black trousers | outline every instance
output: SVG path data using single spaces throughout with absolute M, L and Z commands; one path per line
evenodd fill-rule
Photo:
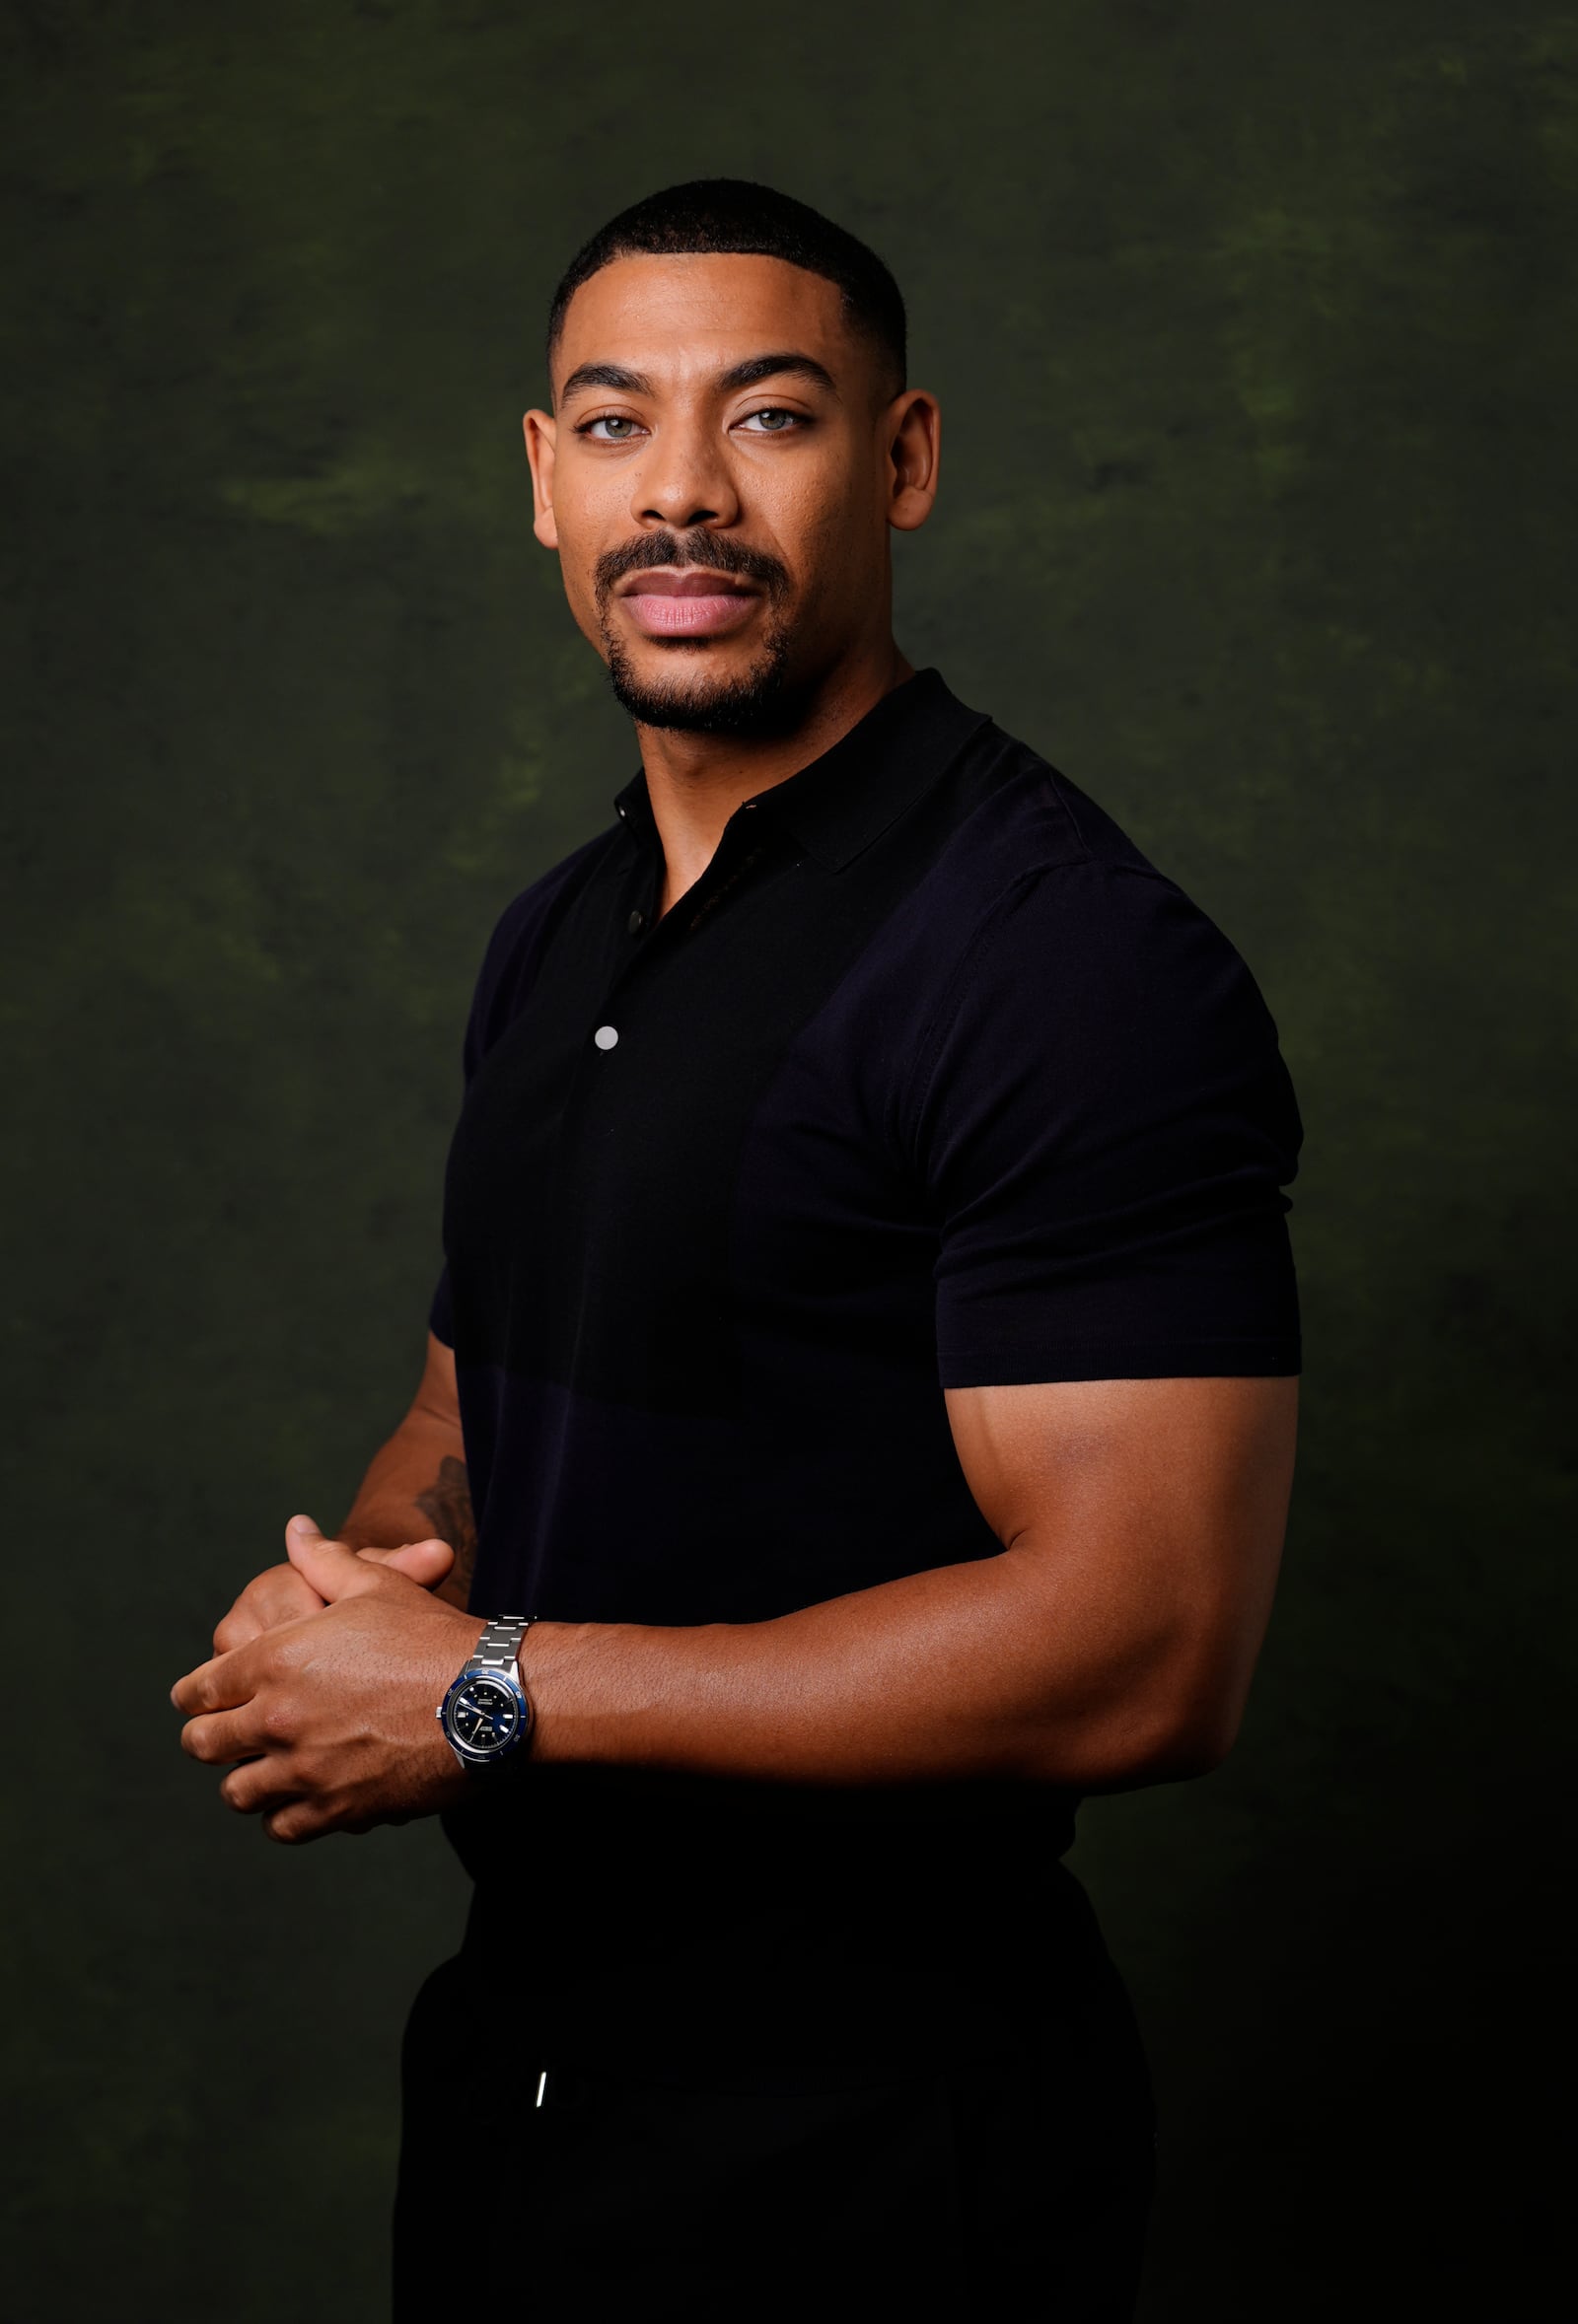
M 402 2138 L 394 2218 L 394 2324 L 426 2324 L 485 2298 L 490 2313 L 582 2324 L 632 2317 L 750 2324 L 865 2312 L 874 2319 L 1123 2324 L 1134 2312 L 1156 2165 L 1151 2081 L 1127 1991 L 1104 1954 L 1079 1991 L 1015 1996 L 1016 2041 L 994 2057 L 953 2058 L 938 2028 L 916 2023 L 911 2071 L 873 2081 L 820 2073 L 801 2087 L 738 2073 L 694 2079 L 677 2055 L 673 2072 L 590 2070 L 534 2042 L 527 2009 L 516 2020 L 463 1953 L 433 1971 L 416 1997 L 402 2047 Z

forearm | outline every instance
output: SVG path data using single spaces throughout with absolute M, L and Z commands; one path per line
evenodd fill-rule
M 544 1759 L 615 1762 L 815 1783 L 910 1781 L 977 1775 L 1028 1778 L 1085 1791 L 1118 1789 L 1199 1771 L 1216 1760 L 1200 1711 L 1199 1655 L 1181 1607 L 1169 1612 L 1166 1591 L 1147 1607 L 1115 1603 L 1035 1549 L 1017 1547 L 980 1561 L 932 1570 L 763 1622 L 676 1628 L 539 1623 L 527 1635 L 520 1662 L 538 1717 L 536 1750 Z
M 466 1606 L 475 1556 L 474 1525 L 460 1432 L 445 1421 L 413 1410 L 373 1458 L 337 1537 L 353 1548 L 389 1548 L 433 1536 L 448 1541 L 456 1553 L 455 1567 L 435 1593 L 462 1607 Z

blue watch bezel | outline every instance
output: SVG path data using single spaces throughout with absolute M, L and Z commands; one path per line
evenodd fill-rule
M 467 1768 L 479 1770 L 494 1767 L 511 1758 L 529 1737 L 533 1722 L 533 1707 L 517 1672 L 473 1668 L 467 1664 L 457 1674 L 443 1697 L 436 1714 L 451 1747 Z M 453 1703 L 467 1686 L 482 1678 L 514 1694 L 521 1715 L 513 1734 L 495 1750 L 479 1751 L 455 1732 L 450 1716 Z

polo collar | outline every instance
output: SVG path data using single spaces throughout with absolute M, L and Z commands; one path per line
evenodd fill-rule
M 934 667 L 926 667 L 882 697 L 842 738 L 802 769 L 754 796 L 751 806 L 773 819 L 825 869 L 839 871 L 878 837 L 898 815 L 927 790 L 988 717 L 958 701 Z M 613 805 L 627 832 L 654 846 L 657 836 L 644 767 L 614 796 Z

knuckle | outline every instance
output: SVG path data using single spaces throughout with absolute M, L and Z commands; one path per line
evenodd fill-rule
M 263 1704 L 260 1715 L 260 1725 L 265 1737 L 274 1742 L 290 1741 L 298 1725 L 297 1706 L 289 1696 L 275 1692 Z

